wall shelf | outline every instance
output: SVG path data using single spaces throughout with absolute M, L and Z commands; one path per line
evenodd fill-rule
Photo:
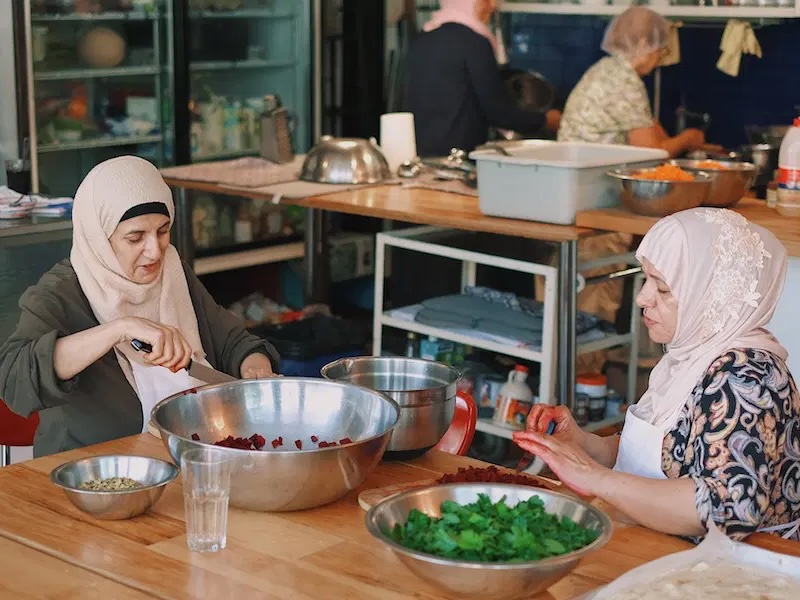
M 72 142 L 59 142 L 48 144 L 43 144 L 38 147 L 40 153 L 58 152 L 102 148 L 118 147 L 141 144 L 156 143 L 163 141 L 163 136 L 159 134 L 155 135 L 137 136 L 106 136 L 84 139 Z
M 190 11 L 190 18 L 217 19 L 290 19 L 294 18 L 294 14 L 290 12 L 279 12 L 269 9 L 239 9 L 241 10 L 221 11 L 200 10 Z
M 776 6 L 728 6 L 652 5 L 653 10 L 666 17 L 709 19 L 783 19 L 800 17 L 799 7 L 791 6 L 784 7 Z M 500 11 L 506 13 L 525 13 L 530 14 L 614 16 L 624 11 L 629 5 L 616 4 L 612 5 L 588 4 L 580 4 L 568 2 L 556 3 L 534 2 L 516 2 L 504 1 L 500 7 Z
M 304 242 L 297 242 L 280 245 L 195 259 L 193 269 L 197 275 L 202 275 L 232 270 L 259 265 L 281 262 L 304 257 Z
M 161 68 L 156 66 L 149 65 L 145 66 L 127 66 L 111 68 L 81 69 L 68 69 L 57 71 L 42 71 L 34 74 L 34 81 L 40 81 L 74 80 L 83 79 L 114 77 L 123 77 L 153 75 L 161 72 Z

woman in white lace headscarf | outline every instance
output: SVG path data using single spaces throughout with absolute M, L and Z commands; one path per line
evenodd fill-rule
M 637 299 L 652 340 L 666 345 L 666 354 L 651 373 L 648 390 L 637 404 L 628 409 L 622 435 L 603 438 L 581 431 L 566 408 L 535 406 L 528 419 L 528 431 L 514 436 L 520 447 L 540 456 L 565 483 L 579 493 L 598 496 L 641 524 L 663 532 L 695 538 L 702 537 L 711 523 L 736 540 L 758 531 L 800 540 L 800 395 L 786 365 L 787 351 L 767 329 L 782 292 L 786 273 L 786 250 L 773 234 L 727 209 L 692 209 L 662 219 L 649 231 L 636 253 L 647 279 Z M 541 434 L 553 419 L 557 425 L 553 436 Z

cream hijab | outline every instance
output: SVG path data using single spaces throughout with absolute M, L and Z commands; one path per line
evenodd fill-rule
M 133 156 L 123 156 L 102 162 L 93 168 L 79 186 L 74 199 L 73 214 L 73 241 L 70 258 L 81 287 L 99 323 L 104 324 L 122 317 L 137 316 L 177 328 L 192 348 L 195 360 L 203 362 L 205 357 L 184 271 L 178 253 L 172 245 L 167 246 L 160 277 L 150 284 L 140 284 L 130 280 L 124 273 L 109 241 L 121 218 L 130 208 L 149 202 L 163 202 L 169 211 L 170 225 L 174 220 L 174 206 L 171 192 L 158 171 L 149 161 Z M 137 389 L 128 359 L 142 362 L 139 354 L 126 343 L 115 348 L 118 360 L 127 379 L 135 390 Z
M 730 349 L 747 348 L 766 350 L 785 360 L 788 352 L 765 327 L 770 322 L 783 289 L 787 265 L 787 253 L 780 241 L 770 231 L 750 223 L 735 211 L 708 208 L 687 210 L 662 219 L 648 232 L 637 251 L 637 259 L 647 258 L 664 277 L 677 301 L 678 313 L 676 332 L 665 355 L 651 372 L 648 389 L 637 405 L 637 416 L 655 425 L 670 428 L 675 424 L 682 408 L 689 400 L 693 389 L 716 358 Z

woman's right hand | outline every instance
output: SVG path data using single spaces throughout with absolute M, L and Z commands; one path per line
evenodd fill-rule
M 152 352 L 142 354 L 143 359 L 150 364 L 165 367 L 175 372 L 188 366 L 192 356 L 192 349 L 178 329 L 140 317 L 125 317 L 116 321 L 120 332 L 119 343 L 130 342 L 137 339 L 148 344 L 152 347 Z
M 578 425 L 568 408 L 564 406 L 555 406 L 547 404 L 534 404 L 529 412 L 526 422 L 526 431 L 546 433 L 551 422 L 555 422 L 555 428 L 552 435 L 557 435 L 566 442 L 583 447 L 584 432 Z
M 705 139 L 705 133 L 701 130 L 694 128 L 688 128 L 683 133 L 686 139 L 688 150 L 693 151 L 702 149 L 706 142 Z

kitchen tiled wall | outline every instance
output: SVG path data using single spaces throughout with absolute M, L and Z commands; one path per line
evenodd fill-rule
M 684 94 L 687 109 L 698 112 L 708 112 L 713 120 L 708 138 L 727 147 L 735 147 L 746 142 L 744 125 L 791 124 L 797 106 L 800 102 L 800 22 L 792 21 L 762 26 L 754 24 L 754 30 L 763 50 L 763 59 L 744 55 L 739 77 L 732 78 L 716 69 L 724 21 L 713 23 L 686 23 L 680 32 L 682 60 L 680 64 L 662 69 L 662 106 L 660 118 L 666 128 L 672 132 L 675 124 L 675 111 Z M 511 18 L 509 56 L 512 66 L 538 71 L 554 83 L 565 96 L 587 68 L 604 54 L 599 49 L 607 20 L 598 17 L 513 14 Z M 652 94 L 652 75 L 645 80 Z

